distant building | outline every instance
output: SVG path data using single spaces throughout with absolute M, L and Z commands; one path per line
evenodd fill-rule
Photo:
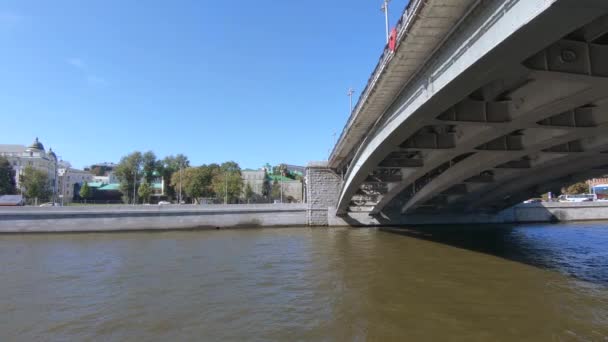
M 29 166 L 42 171 L 48 175 L 49 185 L 54 192 L 55 193 L 57 189 L 57 172 L 58 166 L 57 157 L 51 148 L 46 152 L 42 143 L 36 138 L 34 142 L 29 146 L 20 145 L 0 144 L 0 156 L 7 158 L 9 162 L 13 167 L 16 173 L 15 180 L 19 190 L 21 187 L 18 177 L 22 174 L 25 167 Z
M 284 203 L 292 202 L 301 203 L 303 200 L 303 180 L 297 180 L 282 176 L 273 175 L 269 175 L 269 180 L 271 187 L 275 181 L 279 184 L 282 190 Z
M 120 182 L 113 171 L 109 171 L 106 176 L 96 176 L 92 175 L 92 182 L 88 184 L 92 189 L 93 194 L 90 200 L 101 202 L 111 202 L 122 201 L 123 195 L 120 189 Z M 152 189 L 151 202 L 154 203 L 164 199 L 166 195 L 165 190 L 165 183 L 163 177 L 156 171 L 154 171 L 151 185 Z M 137 194 L 139 185 L 144 181 L 143 174 L 142 178 L 138 180 L 137 186 L 135 190 Z
M 74 198 L 79 196 L 78 191 L 85 181 L 88 183 L 92 183 L 94 177 L 90 172 L 73 168 L 68 163 L 60 162 L 60 167 L 58 170 L 58 198 L 64 204 L 72 202 Z
M 606 177 L 602 177 L 604 178 L 596 178 L 588 180 L 586 182 L 589 186 L 594 187 L 598 185 L 608 184 L 608 178 Z
M 264 184 L 266 180 L 266 173 L 264 169 L 258 170 L 245 169 L 241 171 L 241 176 L 243 180 L 243 189 L 245 189 L 247 185 L 251 186 L 252 190 L 255 195 L 254 197 L 259 197 L 253 200 L 259 200 L 263 195 Z
M 257 201 L 261 200 L 266 201 L 269 199 L 263 197 L 264 188 L 266 185 L 269 195 L 275 179 L 283 189 L 283 203 L 292 202 L 302 203 L 304 198 L 303 193 L 304 186 L 303 181 L 305 173 L 305 167 L 285 164 L 278 164 L 283 166 L 283 176 L 277 174 L 273 174 L 273 170 L 277 172 L 279 166 L 273 167 L 267 164 L 259 170 L 254 170 L 246 169 L 241 171 L 243 182 L 245 188 L 249 183 L 255 195 L 253 200 Z M 300 179 L 295 179 L 284 176 L 287 175 Z
M 285 170 L 290 173 L 299 175 L 303 177 L 304 176 L 305 176 L 306 171 L 306 167 L 302 166 L 293 165 L 287 164 L 282 164 L 285 166 Z
M 112 172 L 118 165 L 114 163 L 110 162 L 101 162 L 103 163 L 98 163 L 94 164 L 89 167 L 84 168 L 85 171 L 89 171 L 94 174 L 97 175 L 106 175 L 108 172 Z
M 111 171 L 106 173 L 106 175 L 102 176 L 97 176 L 93 175 L 93 181 L 105 184 L 112 184 L 119 183 L 118 179 L 115 175 L 113 171 Z

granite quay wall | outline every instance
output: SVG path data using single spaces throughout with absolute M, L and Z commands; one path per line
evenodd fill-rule
M 434 224 L 486 224 L 585 221 L 608 220 L 608 202 L 580 203 L 556 203 L 522 204 L 493 215 L 489 214 L 407 216 L 399 217 L 381 216 L 370 216 L 365 213 L 350 213 L 345 216 L 335 216 L 336 208 L 324 207 L 328 202 L 318 200 L 316 208 L 306 204 L 213 205 L 205 206 L 188 205 L 176 206 L 98 206 L 41 208 L 37 207 L 20 207 L 16 208 L 0 207 L 0 233 L 53 232 L 88 232 L 142 230 L 193 229 L 206 228 L 324 226 L 400 226 Z
M 329 225 L 334 226 L 399 226 L 433 224 L 505 224 L 582 221 L 597 221 L 608 220 L 608 202 L 583 202 L 581 203 L 542 203 L 520 204 L 495 214 L 486 213 L 442 215 L 409 215 L 405 216 L 397 215 L 387 215 L 370 216 L 365 213 L 350 213 L 345 216 L 335 216 L 335 209 L 331 210 L 328 217 Z
M 197 205 L 165 206 L 129 206 L 125 205 L 113 206 L 55 207 L 42 208 L 38 207 L 0 207 L 0 233 L 45 232 L 82 232 L 105 231 L 182 229 L 244 227 L 270 227 L 307 226 L 307 209 L 305 204 L 256 204 L 254 205 L 215 205 L 201 206 Z
M 340 192 L 342 180 L 334 171 L 327 167 L 327 162 L 310 162 L 307 167 L 306 177 L 307 205 L 307 222 L 309 226 L 327 226 L 329 223 L 329 214 L 330 208 L 336 206 Z

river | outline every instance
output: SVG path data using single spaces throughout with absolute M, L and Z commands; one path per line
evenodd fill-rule
M 608 223 L 485 227 L 440 227 L 409 231 L 399 234 L 378 229 L 323 229 L 293 228 L 144 233 L 0 235 L 0 341 L 195 341 L 382 341 L 405 340 L 498 341 L 604 341 L 608 339 Z

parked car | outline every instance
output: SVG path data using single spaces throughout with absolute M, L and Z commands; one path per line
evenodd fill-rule
M 159 200 L 158 205 L 170 205 L 171 203 L 167 201 L 160 201 Z
M 585 202 L 596 201 L 598 197 L 594 194 L 576 194 L 574 195 L 560 195 L 558 198 L 559 202 Z

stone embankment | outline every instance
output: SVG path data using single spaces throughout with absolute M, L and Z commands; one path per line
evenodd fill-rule
M 401 226 L 431 224 L 504 224 L 544 222 L 559 222 L 608 220 L 608 202 L 589 202 L 585 203 L 544 203 L 522 204 L 496 214 L 405 216 L 383 216 L 371 217 L 364 213 L 350 213 L 346 216 L 340 217 L 335 216 L 335 209 L 329 208 L 324 210 L 320 207 L 311 210 L 311 206 L 306 204 L 211 205 L 201 206 L 196 205 L 148 206 L 94 206 L 72 207 L 0 207 L 0 233 L 69 232 L 142 231 L 189 229 L 205 229 L 251 227 L 344 226 Z
M 254 205 L 208 205 L 130 206 L 126 205 L 110 206 L 52 207 L 0 207 L 0 233 L 41 232 L 80 232 L 182 229 L 192 229 L 236 227 L 276 227 L 307 226 L 306 204 L 256 204 Z

